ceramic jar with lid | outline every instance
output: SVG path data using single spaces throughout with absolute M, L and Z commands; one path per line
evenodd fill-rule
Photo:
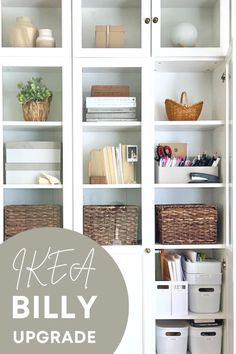
M 36 45 L 36 39 L 38 36 L 38 31 L 32 23 L 31 18 L 26 16 L 21 16 L 16 18 L 16 22 L 15 26 L 11 28 L 9 34 L 9 38 L 10 46 L 13 47 L 35 47 Z
M 36 47 L 55 47 L 55 40 L 52 35 L 52 30 L 50 29 L 40 29 L 39 31 L 39 35 L 36 41 Z

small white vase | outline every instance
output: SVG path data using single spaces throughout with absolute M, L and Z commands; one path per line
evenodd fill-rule
M 39 32 L 39 36 L 36 40 L 36 47 L 55 47 L 55 40 L 52 35 L 52 30 L 50 29 L 40 29 Z
M 10 29 L 9 36 L 10 47 L 35 47 L 36 45 L 36 39 L 38 35 L 38 30 L 34 26 L 32 23 L 31 18 L 26 16 L 16 17 L 16 23 L 14 27 Z
M 181 47 L 192 47 L 196 46 L 196 44 L 198 36 L 198 32 L 195 26 L 194 26 L 190 23 L 180 23 L 172 29 L 171 35 L 171 39 L 174 46 Z

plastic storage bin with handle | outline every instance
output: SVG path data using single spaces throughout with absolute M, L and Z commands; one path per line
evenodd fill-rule
M 187 354 L 188 327 L 188 323 L 184 321 L 157 321 L 156 326 L 156 344 L 157 354 Z
M 194 327 L 191 325 L 189 329 L 189 349 L 191 353 L 192 354 L 221 354 L 222 332 L 222 324 L 217 325 L 219 326 Z

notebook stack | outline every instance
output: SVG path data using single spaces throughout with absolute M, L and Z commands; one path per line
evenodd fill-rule
M 91 97 L 86 97 L 86 122 L 92 122 L 123 121 L 137 121 L 136 112 L 136 97 L 129 97 L 129 88 L 125 86 L 109 86 L 93 86 L 91 90 Z

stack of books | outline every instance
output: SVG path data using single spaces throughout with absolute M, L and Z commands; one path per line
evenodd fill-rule
M 125 184 L 136 183 L 135 178 L 135 174 L 134 163 L 128 162 L 127 157 L 127 145 L 119 144 L 119 146 L 106 146 L 100 149 L 95 149 L 90 152 L 89 169 L 90 184 L 100 183 L 115 184 Z
M 86 97 L 86 122 L 95 122 L 102 121 L 100 122 L 115 121 L 137 121 L 136 112 L 136 97 Z

